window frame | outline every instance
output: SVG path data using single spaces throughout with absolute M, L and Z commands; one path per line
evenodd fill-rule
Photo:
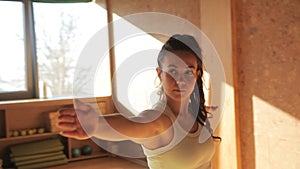
M 23 23 L 24 37 L 25 68 L 26 72 L 25 74 L 26 84 L 26 91 L 13 91 L 2 93 L 0 93 L 0 101 L 13 100 L 23 99 L 38 98 L 39 94 L 38 95 L 37 78 L 37 64 L 35 48 L 35 41 L 34 26 L 32 4 L 30 0 L 6 0 L 4 1 L 19 2 L 23 3 L 23 17 L 24 25 Z

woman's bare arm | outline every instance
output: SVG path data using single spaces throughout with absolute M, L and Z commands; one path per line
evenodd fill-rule
M 100 115 L 89 105 L 78 101 L 75 109 L 73 108 L 63 109 L 59 111 L 58 125 L 62 130 L 61 135 L 68 137 L 79 139 L 86 139 L 92 136 L 102 139 L 113 141 L 130 140 L 138 143 L 142 143 L 146 138 L 152 138 L 161 134 L 168 129 L 172 125 L 170 120 L 167 116 L 163 115 L 158 112 L 154 110 L 149 110 L 142 112 L 140 116 L 131 118 L 126 118 L 119 114 L 110 115 L 106 116 Z

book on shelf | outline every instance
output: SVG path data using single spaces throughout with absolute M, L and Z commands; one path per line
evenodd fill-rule
M 29 164 L 42 163 L 52 161 L 59 161 L 65 159 L 66 159 L 65 153 L 64 155 L 62 151 L 60 155 L 54 155 L 52 156 L 39 158 L 27 160 L 20 161 L 16 161 L 15 164 L 16 166 L 29 165 Z
M 43 168 L 57 165 L 66 164 L 68 161 L 66 156 L 63 151 L 64 147 L 60 140 L 57 138 L 52 138 L 50 139 L 42 140 L 14 145 L 9 147 L 10 153 L 10 160 L 18 169 L 22 168 L 24 169 L 28 168 L 32 169 L 37 168 Z
M 69 161 L 65 158 L 63 159 L 58 160 L 43 162 L 30 164 L 26 165 L 22 165 L 17 167 L 19 169 L 39 169 L 53 166 L 67 164 L 68 162 Z
M 29 155 L 40 154 L 54 152 L 60 151 L 64 149 L 64 147 L 58 138 L 54 138 L 50 139 L 38 141 L 27 143 L 20 144 L 16 145 L 10 147 L 11 157 L 15 157 Z
M 61 151 L 57 152 L 55 152 L 45 153 L 40 154 L 28 155 L 15 157 L 11 157 L 11 162 L 16 162 L 30 160 L 40 158 L 48 157 L 52 156 L 59 155 L 63 152 Z

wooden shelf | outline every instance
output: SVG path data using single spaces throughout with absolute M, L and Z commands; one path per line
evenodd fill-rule
M 84 140 L 77 140 L 60 136 L 58 132 L 49 132 L 51 131 L 48 127 L 49 118 L 45 118 L 45 113 L 56 111 L 60 108 L 69 105 L 73 103 L 72 97 L 67 99 L 55 100 L 43 100 L 41 99 L 29 100 L 0 102 L 0 158 L 3 159 L 3 164 L 6 166 L 10 166 L 9 159 L 9 155 L 8 148 L 13 145 L 21 144 L 26 143 L 33 142 L 54 137 L 58 137 L 64 146 L 64 150 L 62 151 L 66 154 L 68 161 L 74 162 L 80 160 L 84 160 L 96 158 L 109 156 L 109 153 L 108 153 L 102 149 L 91 140 L 90 139 Z M 93 105 L 99 108 L 103 114 L 108 114 L 114 112 L 114 108 L 113 106 L 111 97 L 102 97 L 98 98 L 85 98 L 88 102 L 90 99 L 93 104 L 95 100 L 97 104 Z M 45 128 L 45 133 L 21 136 L 16 136 L 14 137 L 9 135 L 10 131 L 25 129 L 32 129 L 34 128 Z M 74 147 L 80 148 L 84 146 L 84 145 L 88 145 L 92 147 L 93 151 L 92 155 L 81 155 L 80 157 L 74 158 L 72 157 L 71 150 Z
M 49 133 L 37 134 L 23 136 L 9 137 L 0 138 L 0 141 L 5 141 L 18 140 L 32 138 L 36 138 L 50 136 L 54 136 L 59 134 L 57 133 L 53 133 L 47 132 Z

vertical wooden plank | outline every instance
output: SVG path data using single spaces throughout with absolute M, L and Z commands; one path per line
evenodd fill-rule
M 110 0 L 106 0 L 105 3 L 106 3 L 107 11 L 108 30 L 108 32 L 109 48 L 110 66 L 111 80 L 113 80 L 113 77 L 116 70 L 115 56 L 114 43 L 114 33 L 113 22 L 113 18 L 112 5 Z M 112 82 L 112 88 L 113 94 L 116 90 L 116 86 L 113 84 L 116 84 Z
M 239 89 L 239 85 L 238 66 L 238 58 L 237 47 L 237 43 L 236 22 L 236 0 L 231 0 L 231 17 L 232 37 L 232 61 L 233 77 L 234 95 L 235 115 L 235 120 L 236 126 L 235 124 L 236 130 L 235 129 L 236 135 L 236 143 L 237 163 L 237 168 L 241 169 L 242 167 L 241 151 L 240 134 L 240 127 L 241 129 L 239 117 L 240 112 L 239 107 L 239 93 L 238 95 Z
M 206 0 L 201 0 L 200 6 L 201 24 L 201 30 L 205 33 L 216 49 L 219 55 L 221 61 L 223 65 L 226 77 L 225 93 L 225 97 L 223 115 L 214 134 L 218 136 L 222 137 L 222 142 L 216 144 L 216 153 L 213 159 L 213 169 L 221 169 L 225 168 L 236 169 L 238 168 L 237 155 L 237 146 L 236 127 L 235 123 L 236 117 L 235 111 L 234 88 L 233 64 L 232 51 L 232 45 L 231 22 L 231 5 L 230 0 L 218 0 L 214 1 Z

